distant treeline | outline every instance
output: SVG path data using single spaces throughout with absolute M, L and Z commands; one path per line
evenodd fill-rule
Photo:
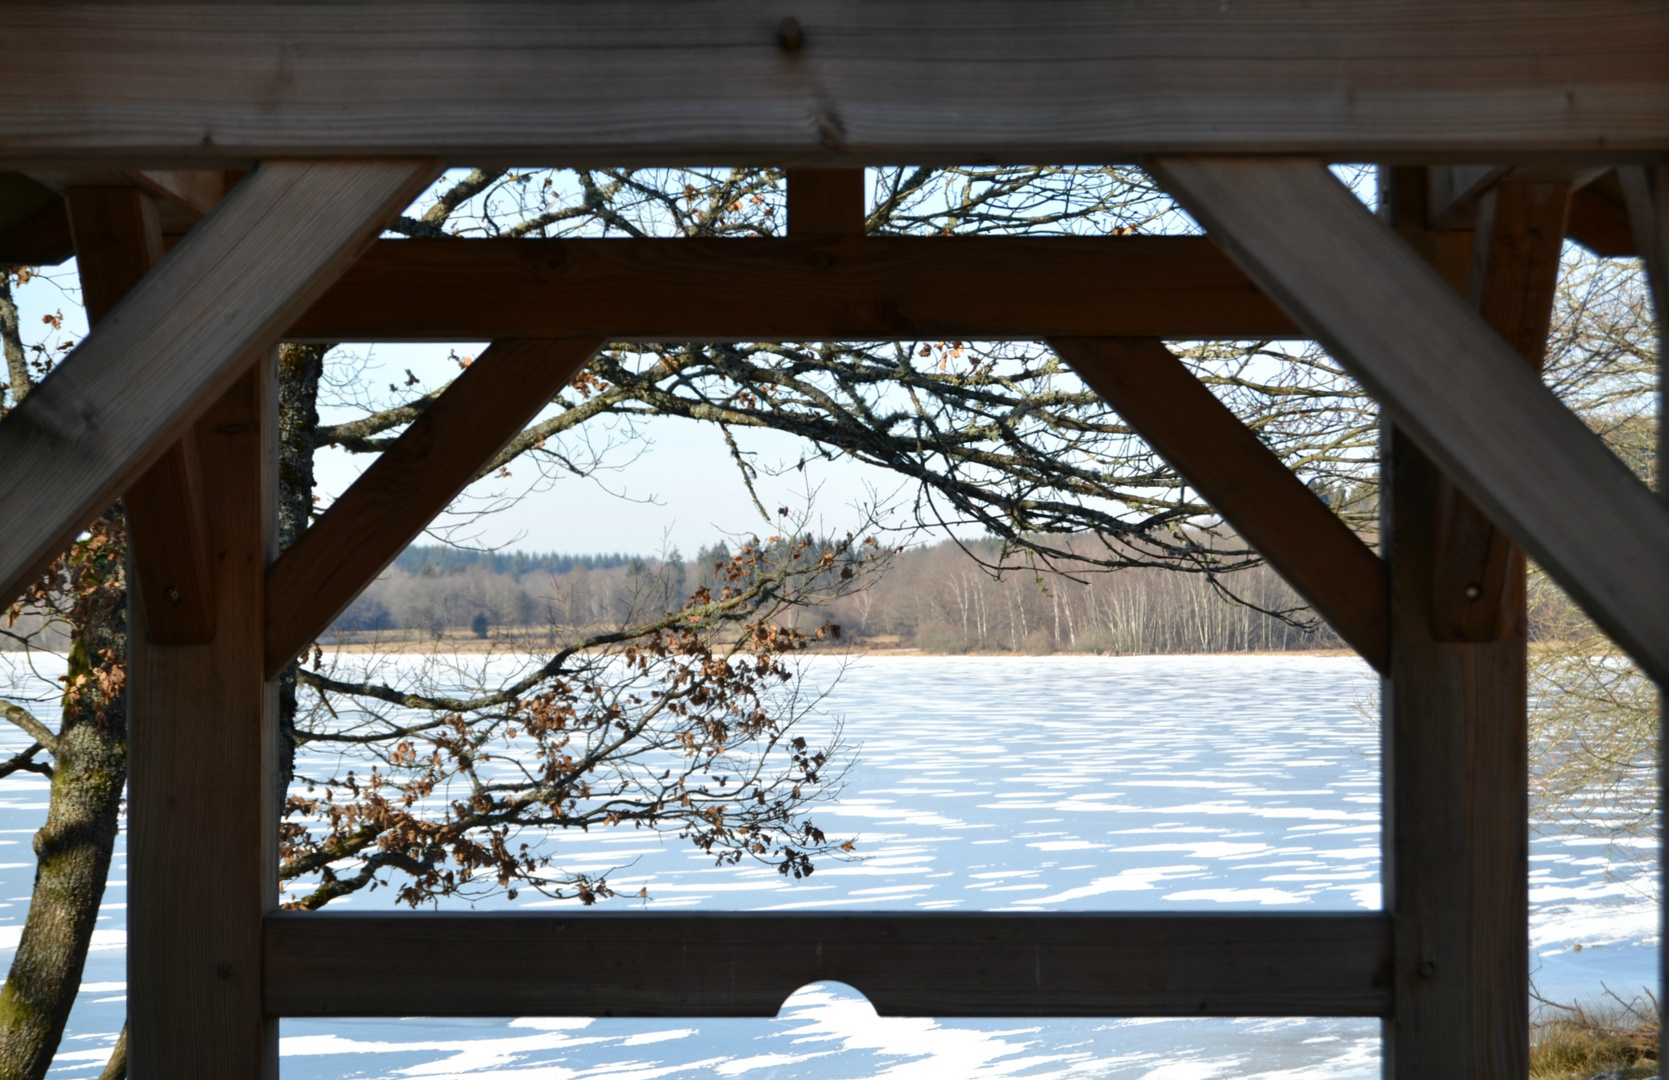
M 621 553 L 584 555 L 553 553 L 477 551 L 437 545 L 412 545 L 400 554 L 393 563 L 393 568 L 417 575 L 427 569 L 446 574 L 475 570 L 518 578 L 532 572 L 565 574 L 578 567 L 594 570 L 626 566 L 634 560 L 634 556 Z
M 1229 573 L 1215 586 L 1205 575 L 1144 568 L 1081 575 L 1079 581 L 1015 567 L 995 576 L 985 566 L 1000 555 L 995 541 L 963 544 L 948 542 L 903 551 L 874 585 L 820 608 L 800 612 L 806 626 L 829 620 L 842 626 L 844 638 L 857 643 L 941 653 L 984 652 L 1036 653 L 1093 652 L 1120 654 L 1267 651 L 1341 647 L 1333 632 L 1266 614 L 1300 608 L 1300 601 L 1279 577 L 1264 567 Z M 339 618 L 336 629 L 350 636 L 377 631 L 409 631 L 437 635 L 473 631 L 601 628 L 635 616 L 677 608 L 731 553 L 720 543 L 687 560 L 675 550 L 664 558 L 480 553 L 426 546 L 410 548 Z M 1245 602 L 1226 599 L 1225 588 Z

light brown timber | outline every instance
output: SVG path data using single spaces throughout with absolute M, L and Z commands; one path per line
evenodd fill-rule
M 1183 338 L 1283 338 L 1299 336 L 1299 329 L 1206 239 L 1199 237 L 898 237 L 775 239 L 392 240 L 379 242 L 288 329 L 287 339 L 311 341 L 482 341 L 500 337 L 597 336 L 613 341 L 686 340 L 872 340 L 917 339 L 1033 340 L 1046 334 Z
M 205 645 L 164 645 L 148 640 L 135 620 L 129 674 L 130 741 L 128 962 L 130 1075 L 136 1080 L 182 1077 L 277 1078 L 277 1025 L 262 1012 L 261 921 L 277 900 L 276 687 L 263 679 L 261 645 L 263 573 L 273 547 L 275 508 L 274 363 L 265 349 L 258 364 L 207 410 L 199 424 L 216 601 L 216 637 Z
M 810 982 L 835 978 L 860 990 L 882 1016 L 1376 1016 L 1389 1011 L 1390 925 L 1383 915 L 992 913 L 862 913 L 538 914 L 484 912 L 461 914 L 275 914 L 264 923 L 266 1003 L 279 1016 L 392 1015 L 773 1016 L 790 993 Z
M 1378 400 L 1385 411 L 1496 524 L 1505 528 L 1656 681 L 1669 685 L 1669 509 L 1545 386 L 1514 351 L 1319 163 L 1284 158 L 1165 158 L 1150 164 L 1162 182 L 1267 292 L 1311 331 Z
M 144 594 L 143 606 L 150 640 L 166 644 L 205 643 L 214 637 L 214 607 L 196 430 L 188 428 L 124 494 L 124 508 L 136 587 Z M 101 322 L 125 295 L 163 256 L 162 232 L 153 198 L 136 188 L 71 189 L 64 197 L 76 243 L 77 264 L 89 326 Z
M 1049 338 L 1049 345 L 1211 504 L 1378 672 L 1388 672 L 1389 655 L 1386 569 L 1382 561 L 1157 339 Z
M 1526 684 L 1523 561 L 1508 560 L 1504 606 L 1518 617 L 1504 619 L 1490 641 L 1443 640 L 1433 611 L 1441 583 L 1456 576 L 1437 565 L 1450 559 L 1475 572 L 1478 554 L 1445 535 L 1441 516 L 1455 511 L 1453 487 L 1412 441 L 1387 422 L 1382 447 L 1382 532 L 1391 574 L 1391 672 L 1382 689 L 1386 905 L 1396 924 L 1396 1004 L 1385 1034 L 1386 1074 L 1392 1080 L 1472 1080 L 1479 1077 L 1522 1077 L 1528 1072 L 1527 786 Z M 1476 259 L 1470 234 L 1428 232 L 1422 169 L 1395 169 L 1385 187 L 1386 213 L 1399 234 L 1451 290 L 1466 290 L 1469 269 L 1499 276 L 1480 291 L 1499 293 L 1545 269 L 1540 241 L 1515 252 L 1501 238 L 1478 237 Z M 1538 266 L 1514 271 L 1504 260 L 1532 259 Z M 1508 229 L 1526 239 L 1522 219 Z M 1536 311 L 1520 309 L 1525 322 L 1536 322 Z
M 599 339 L 562 339 L 541 341 L 499 341 L 485 350 L 267 570 L 264 670 L 270 679 L 307 647 L 400 552 L 487 466 L 489 461 L 566 385 L 604 343 Z
M 0 595 L 16 596 L 83 526 L 118 497 L 245 368 L 252 349 L 267 347 L 363 248 L 379 227 L 419 192 L 435 172 L 427 161 L 268 162 L 248 177 L 100 322 L 99 326 L 0 423 L 0 503 L 8 513 L 8 526 L 0 535 Z
M 1299 0 L 1076 3 L 1071 0 L 928 0 L 894 5 L 828 0 L 763 7 L 748 0 L 643 0 L 614 4 L 566 3 L 8 5 L 0 65 L 26 93 L 0 103 L 0 161 L 46 164 L 95 160 L 109 167 L 225 167 L 273 157 L 436 156 L 467 164 L 660 165 L 1121 161 L 1145 153 L 1300 153 L 1332 160 L 1522 160 L 1552 156 L 1637 161 L 1669 150 L 1669 8 L 1626 0 L 1369 0 L 1320 6 Z M 783 48 L 777 27 L 789 15 L 803 26 L 799 48 Z

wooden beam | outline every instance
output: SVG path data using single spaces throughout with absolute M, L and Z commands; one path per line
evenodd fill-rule
M 1376 914 L 1250 915 L 879 913 L 481 914 L 276 914 L 264 921 L 265 1007 L 273 1016 L 476 1015 L 773 1016 L 794 989 L 822 979 L 842 980 L 862 991 L 882 1016 L 1375 1016 L 1389 1013 L 1390 920 Z
M 1479 199 L 1470 299 L 1484 319 L 1534 371 L 1541 371 L 1550 328 L 1572 190 L 1569 182 L 1525 183 L 1509 177 Z M 1433 633 L 1438 641 L 1494 641 L 1523 621 L 1523 558 L 1506 535 L 1444 477 L 1439 512 L 1437 548 L 1432 560 L 1435 577 L 1430 605 Z
M 897 6 L 834 0 L 762 7 L 751 0 L 641 0 L 625 4 L 553 3 L 306 4 L 23 4 L 8 12 L 0 65 L 27 93 L 0 103 L 0 161 L 89 162 L 173 168 L 284 157 L 436 155 L 465 164 L 864 164 L 1129 160 L 1140 153 L 1294 152 L 1342 160 L 1521 160 L 1552 155 L 1608 162 L 1669 152 L 1669 9 L 1655 2 L 1534 0 L 1378 0 L 1322 5 L 1290 0 L 1224 6 L 1216 0 L 1077 2 L 1073 0 L 926 0 Z M 784 17 L 796 18 L 797 34 L 779 33 Z
M 1474 229 L 1479 202 L 1489 193 L 1503 184 L 1536 185 L 1567 183 L 1574 189 L 1582 189 L 1610 171 L 1602 165 L 1538 165 L 1439 166 L 1426 169 L 1428 188 L 1427 204 L 1430 217 L 1427 226 L 1433 229 Z
M 213 556 L 216 638 L 207 644 L 167 645 L 152 641 L 137 618 L 130 637 L 128 700 L 130 775 L 128 811 L 128 1049 L 133 1077 L 230 1077 L 277 1080 L 277 1025 L 262 1011 L 262 917 L 276 906 L 278 816 L 276 687 L 261 676 L 262 571 L 274 545 L 276 419 L 274 365 L 269 352 L 208 409 L 202 420 L 204 491 Z
M 1166 158 L 1151 165 L 1163 183 L 1255 279 L 1320 341 L 1375 395 L 1385 410 L 1495 522 L 1508 530 L 1661 685 L 1669 681 L 1669 510 L 1542 383 L 1495 333 L 1319 163 L 1302 159 Z
M 73 256 L 73 244 L 67 215 L 61 196 L 21 173 L 0 173 L 0 265 L 56 265 Z
M 1388 671 L 1389 653 L 1386 569 L 1382 561 L 1162 344 L 1154 339 L 1049 338 L 1049 345 L 1159 453 L 1172 463 L 1216 510 L 1379 672 Z
M 10 523 L 0 534 L 0 595 L 16 596 L 84 524 L 114 501 L 244 369 L 251 351 L 272 342 L 362 249 L 378 227 L 414 197 L 435 173 L 430 163 L 395 161 L 350 163 L 267 163 L 250 176 L 135 288 L 68 357 L 0 423 L 0 500 Z
M 861 169 L 789 169 L 786 174 L 787 198 L 787 233 L 791 236 L 825 236 L 862 237 L 865 231 L 866 211 L 865 171 Z
M 1197 237 L 1022 238 L 992 237 L 879 237 L 822 239 L 525 240 L 393 240 L 379 242 L 287 330 L 288 339 L 312 341 L 482 341 L 497 337 L 600 336 L 612 341 L 693 340 L 872 340 L 915 339 L 1034 340 L 1046 334 L 1214 339 L 1295 337 L 1302 332 L 1207 240 Z
M 1619 179 L 1638 251 L 1644 263 L 1662 338 L 1662 329 L 1669 307 L 1669 166 L 1659 165 L 1648 167 L 1628 167 L 1619 170 Z
M 1577 192 L 1572 201 L 1568 232 L 1569 238 L 1582 245 L 1595 254 L 1606 257 L 1630 257 L 1638 253 L 1617 171 L 1613 170 Z
M 567 384 L 604 343 L 599 338 L 497 342 L 484 351 L 422 415 L 270 566 L 267 576 L 265 671 L 272 679 L 316 638 L 401 551 L 484 469 L 489 461 Z
M 213 208 L 235 183 L 234 174 L 219 170 L 117 170 L 95 167 L 64 170 L 31 170 L 29 175 L 33 180 L 58 193 L 65 194 L 73 190 L 95 188 L 134 188 L 145 192 L 155 200 L 163 234 L 174 236 L 183 235 Z
M 196 431 L 188 430 L 125 492 L 124 503 L 136 587 L 141 593 L 150 640 L 168 644 L 205 643 L 214 637 L 214 614 L 209 547 Z M 154 201 L 146 192 L 132 188 L 74 189 L 64 198 L 76 242 L 77 263 L 89 325 L 98 325 L 163 256 L 163 239 Z

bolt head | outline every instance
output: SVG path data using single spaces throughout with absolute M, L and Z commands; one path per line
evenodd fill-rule
M 785 18 L 779 23 L 777 39 L 780 48 L 788 52 L 798 51 L 804 43 L 804 36 L 803 29 L 797 18 L 791 16 Z
M 170 586 L 165 590 L 165 595 L 171 602 L 178 603 L 182 600 L 182 591 L 176 586 Z

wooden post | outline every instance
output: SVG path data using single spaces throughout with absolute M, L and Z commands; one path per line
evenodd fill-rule
M 1391 575 L 1391 674 L 1384 682 L 1385 900 L 1396 922 L 1396 1008 L 1386 1032 L 1386 1075 L 1395 1078 L 1521 1078 L 1528 1069 L 1528 1024 L 1526 639 L 1523 558 L 1400 430 L 1387 424 L 1384 448 L 1384 542 Z M 1476 249 L 1468 232 L 1428 232 L 1422 169 L 1389 170 L 1388 211 L 1396 230 L 1459 292 L 1469 288 L 1487 320 L 1532 363 L 1540 365 L 1570 192 L 1569 185 L 1524 185 L 1491 198 L 1481 210 Z M 1489 609 L 1482 615 L 1468 615 L 1468 605 Z
M 133 617 L 130 671 L 129 926 L 129 1053 L 133 1080 L 173 1078 L 277 1078 L 276 1023 L 262 1015 L 260 919 L 276 905 L 276 685 L 264 681 L 262 661 L 263 582 L 274 536 L 275 365 L 266 349 L 260 360 L 198 422 L 215 612 L 215 637 L 206 644 L 160 644 L 146 637 L 144 618 Z

